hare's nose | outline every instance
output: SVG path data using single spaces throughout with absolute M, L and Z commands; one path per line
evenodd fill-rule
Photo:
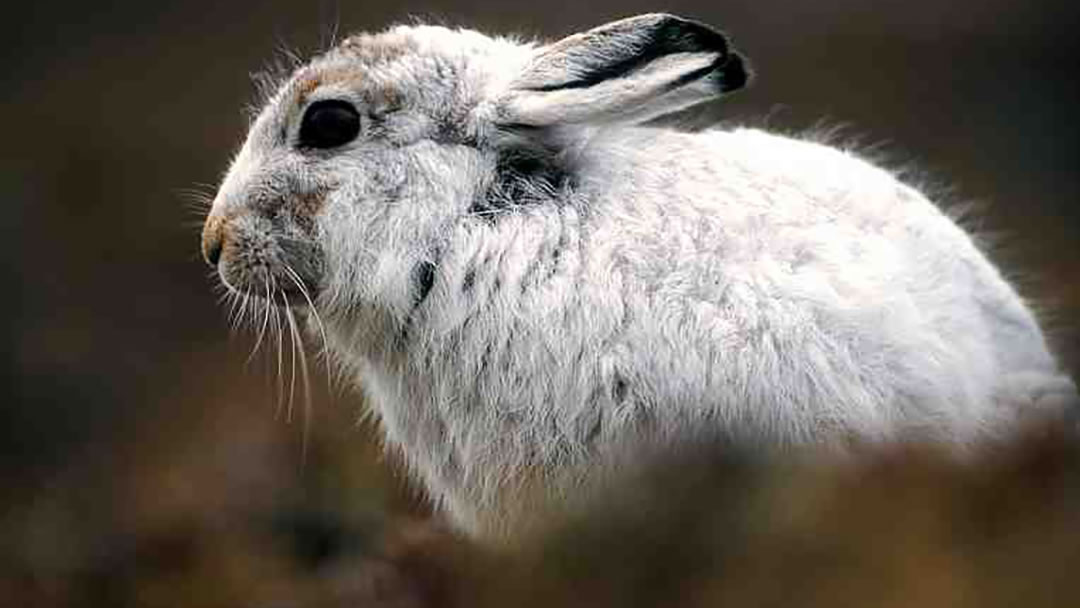
M 207 220 L 204 226 L 202 234 L 201 248 L 204 259 L 211 266 L 216 267 L 220 260 L 224 242 L 224 221 L 221 216 L 211 215 Z

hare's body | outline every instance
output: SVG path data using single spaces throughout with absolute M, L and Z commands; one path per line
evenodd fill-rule
M 537 499 L 580 493 L 641 450 L 715 436 L 765 445 L 840 444 L 846 439 L 937 438 L 963 443 L 1005 429 L 1019 414 L 1068 399 L 1073 385 L 1061 375 L 1030 312 L 965 233 L 925 198 L 887 173 L 835 148 L 749 130 L 685 133 L 633 124 L 743 84 L 741 63 L 708 28 L 664 16 L 647 16 L 610 25 L 540 49 L 442 28 L 404 28 L 352 41 L 297 73 L 263 112 L 220 193 L 206 230 L 206 248 L 231 286 L 256 294 L 306 284 L 326 325 L 331 350 L 368 393 L 393 445 L 460 525 L 481 534 L 496 535 L 523 521 Z
M 332 331 L 380 413 L 392 443 L 400 446 L 428 486 L 470 527 L 485 525 L 509 500 L 503 492 L 520 492 L 523 472 L 542 473 L 552 486 L 571 486 L 590 468 L 618 463 L 602 452 L 629 438 L 678 442 L 707 431 L 767 444 L 793 444 L 845 438 L 928 437 L 964 441 L 998 430 L 1042 393 L 1031 386 L 1054 386 L 1058 374 L 1032 315 L 960 229 L 918 193 L 879 169 L 828 147 L 752 131 L 682 134 L 653 129 L 595 133 L 575 161 L 581 185 L 551 201 L 494 220 L 465 216 L 446 236 L 430 291 L 409 315 L 408 331 L 367 351 L 345 325 Z

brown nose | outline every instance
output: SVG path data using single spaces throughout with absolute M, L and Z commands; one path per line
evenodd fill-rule
M 207 219 L 202 232 L 201 248 L 203 257 L 207 264 L 216 267 L 220 259 L 224 242 L 224 221 L 222 217 L 217 215 L 211 215 Z

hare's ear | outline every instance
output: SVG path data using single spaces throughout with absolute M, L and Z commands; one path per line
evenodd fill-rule
M 520 125 L 538 127 L 568 123 L 641 122 L 688 107 L 743 87 L 749 78 L 742 58 L 730 50 L 723 34 L 705 25 L 666 14 L 649 14 L 616 21 L 539 48 L 535 56 L 495 102 L 495 123 L 504 126 Z

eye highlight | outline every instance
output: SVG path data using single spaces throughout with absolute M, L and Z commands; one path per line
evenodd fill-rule
M 312 103 L 306 110 L 302 120 L 299 135 L 299 146 L 308 148 L 327 149 L 344 145 L 357 137 L 361 126 L 359 113 L 351 103 L 343 100 L 324 100 Z

